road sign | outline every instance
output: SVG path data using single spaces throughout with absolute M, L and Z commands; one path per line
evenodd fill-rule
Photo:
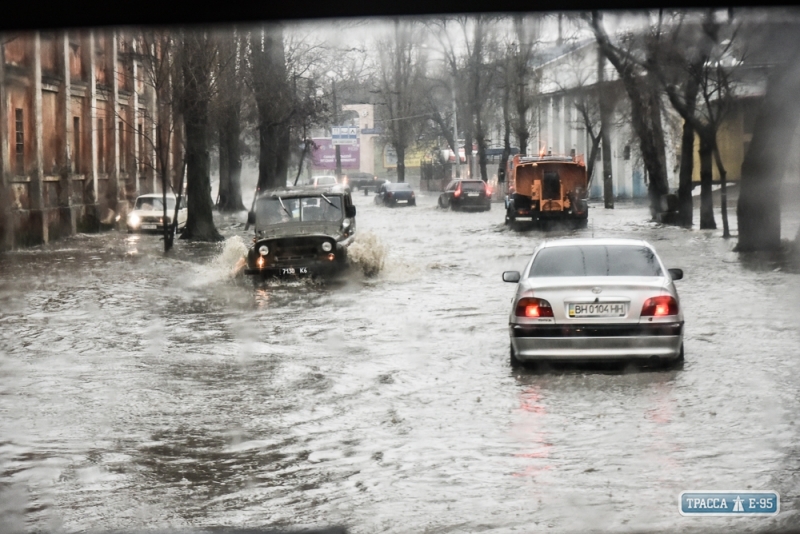
M 334 126 L 332 129 L 332 143 L 335 145 L 358 145 L 358 128 L 349 126 Z
M 780 508 L 780 498 L 777 492 L 771 491 L 754 491 L 750 490 L 734 491 L 690 491 L 682 492 L 679 498 L 679 512 L 685 516 L 769 516 L 776 515 Z

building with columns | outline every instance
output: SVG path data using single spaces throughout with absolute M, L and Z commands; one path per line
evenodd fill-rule
M 154 85 L 147 75 L 148 55 L 139 36 L 115 29 L 15 33 L 0 39 L 0 170 L 0 250 L 45 243 L 78 232 L 98 231 L 101 227 L 113 225 L 118 216 L 124 217 L 137 194 L 161 191 L 159 177 L 164 158 L 156 158 L 157 128 L 171 131 L 166 176 L 175 183 L 181 175 L 180 128 L 173 128 L 173 117 L 160 109 Z M 149 53 L 158 53 L 151 45 Z

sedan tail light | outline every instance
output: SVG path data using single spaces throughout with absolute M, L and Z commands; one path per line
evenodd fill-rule
M 646 299 L 642 309 L 641 316 L 661 316 L 678 315 L 678 303 L 672 296 L 666 295 Z
M 454 192 L 454 197 L 460 197 L 461 193 L 461 186 L 460 183 Z
M 485 195 L 487 196 L 491 196 L 492 192 L 492 191 L 491 187 L 487 184 L 485 184 Z
M 527 297 L 519 300 L 516 307 L 515 315 L 519 317 L 553 317 L 553 313 L 552 308 L 549 302 L 543 299 Z

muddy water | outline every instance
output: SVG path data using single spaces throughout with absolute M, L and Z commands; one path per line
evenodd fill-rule
M 0 530 L 75 531 L 133 528 L 346 526 L 351 532 L 600 531 L 751 531 L 799 524 L 800 386 L 800 276 L 782 272 L 768 262 L 743 265 L 719 232 L 665 228 L 647 221 L 647 208 L 624 204 L 609 212 L 594 205 L 588 229 L 514 232 L 504 228 L 499 204 L 486 214 L 437 211 L 435 197 L 420 196 L 417 208 L 386 209 L 371 205 L 371 197 L 357 196 L 361 268 L 337 283 L 281 282 L 259 287 L 230 275 L 249 238 L 236 216 L 218 221 L 228 240 L 220 245 L 180 243 L 164 258 L 158 238 L 114 233 L 78 236 L 39 249 L 0 255 Z M 683 267 L 687 277 L 678 283 L 686 316 L 686 363 L 683 370 L 648 371 L 610 368 L 568 368 L 545 374 L 509 369 L 506 320 L 514 287 L 501 281 L 502 270 L 521 269 L 537 243 L 551 235 L 642 237 L 654 243 L 668 266 Z M 778 518 L 684 518 L 678 514 L 678 494 L 687 489 L 776 489 L 783 496 Z M 786 236 L 793 236 L 800 221 L 787 215 Z

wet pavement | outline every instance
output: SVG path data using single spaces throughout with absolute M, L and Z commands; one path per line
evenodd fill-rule
M 373 206 L 370 198 L 356 193 L 361 262 L 384 267 L 371 278 L 357 268 L 338 282 L 276 282 L 260 287 L 230 273 L 250 235 L 243 230 L 244 214 L 219 220 L 225 244 L 178 243 L 166 258 L 157 237 L 112 232 L 74 237 L 43 247 L 0 255 L 0 531 L 74 532 L 134 528 L 346 526 L 350 532 L 675 531 L 748 532 L 800 525 L 800 361 L 800 275 L 787 273 L 768 261 L 743 263 L 719 231 L 684 230 L 650 223 L 646 206 L 621 203 L 612 211 L 593 204 L 587 229 L 514 232 L 503 226 L 502 204 L 483 214 L 438 211 L 435 196 L 420 195 L 417 207 L 391 209 Z M 515 287 L 501 282 L 501 271 L 522 269 L 534 247 L 547 236 L 632 236 L 653 242 L 667 266 L 684 268 L 685 278 L 677 283 L 686 319 L 684 369 L 562 368 L 551 372 L 511 371 L 508 360 L 507 314 Z M 781 513 L 773 518 L 683 518 L 678 512 L 678 493 L 694 489 L 778 490 Z M 794 237 L 800 217 L 787 213 L 784 235 Z

